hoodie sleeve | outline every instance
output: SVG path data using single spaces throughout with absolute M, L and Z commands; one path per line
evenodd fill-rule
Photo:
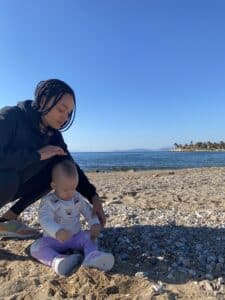
M 12 169 L 21 170 L 27 167 L 28 165 L 40 160 L 40 156 L 38 152 L 32 151 L 28 149 L 10 149 L 10 143 L 13 139 L 16 134 L 17 121 L 19 116 L 19 113 L 16 108 L 12 107 L 8 107 L 0 110 L 0 136 L 1 140 L 0 145 L 0 169 Z
M 79 179 L 77 190 L 82 196 L 88 199 L 91 204 L 91 199 L 97 194 L 96 189 L 94 185 L 90 183 L 88 179 L 82 170 L 76 162 L 75 162 L 70 153 L 68 150 L 67 146 L 64 141 L 62 136 L 60 133 L 60 145 L 68 155 L 68 159 L 72 160 L 75 164 L 77 168 Z

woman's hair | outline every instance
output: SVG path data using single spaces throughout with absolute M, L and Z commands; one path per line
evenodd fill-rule
M 36 107 L 40 110 L 40 106 L 44 98 L 44 104 L 40 112 L 43 115 L 47 114 L 60 100 L 65 94 L 69 94 L 72 96 L 74 103 L 74 108 L 69 117 L 67 121 L 60 129 L 62 131 L 66 131 L 71 126 L 73 122 L 75 117 L 76 107 L 76 101 L 75 94 L 73 90 L 68 84 L 61 80 L 57 79 L 48 79 L 50 80 L 40 81 L 36 87 L 34 96 L 35 96 L 34 102 Z M 51 106 L 47 108 L 46 109 L 48 102 L 53 99 L 54 99 Z

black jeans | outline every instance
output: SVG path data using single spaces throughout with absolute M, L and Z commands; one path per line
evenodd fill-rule
M 24 172 L 17 172 L 14 170 L 0 170 L 0 208 L 4 206 L 4 205 L 17 199 L 19 199 L 10 209 L 16 214 L 18 215 L 27 207 L 39 199 L 50 191 L 51 189 L 50 185 L 51 181 L 51 172 L 53 165 L 59 161 L 57 157 L 44 162 L 46 163 L 40 162 L 40 166 L 35 166 L 34 168 L 30 167 L 29 170 L 24 170 Z

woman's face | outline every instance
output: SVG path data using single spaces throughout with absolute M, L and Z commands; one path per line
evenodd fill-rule
M 70 114 L 73 110 L 74 108 L 74 104 L 73 97 L 69 94 L 65 94 L 59 101 L 46 115 L 42 116 L 42 120 L 45 126 L 48 126 L 57 130 L 61 128 L 64 123 L 68 120 Z M 54 101 L 54 99 L 52 99 L 45 108 L 46 109 L 47 109 L 51 106 Z

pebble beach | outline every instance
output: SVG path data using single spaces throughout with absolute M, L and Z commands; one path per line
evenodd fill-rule
M 1 239 L 0 244 L 0 299 L 20 300 L 37 299 L 175 299 L 225 299 L 225 167 L 212 167 L 195 169 L 138 171 L 96 172 L 86 173 L 90 180 L 97 188 L 98 192 L 102 199 L 105 212 L 107 216 L 107 224 L 99 239 L 99 247 L 114 254 L 116 263 L 112 271 L 106 273 L 93 269 L 86 269 L 77 267 L 69 277 L 60 277 L 54 273 L 52 269 L 40 264 L 29 256 L 29 247 L 33 240 Z M 21 216 L 27 224 L 40 229 L 37 219 L 38 202 L 28 208 Z M 1 209 L 1 213 L 7 209 L 10 205 Z

